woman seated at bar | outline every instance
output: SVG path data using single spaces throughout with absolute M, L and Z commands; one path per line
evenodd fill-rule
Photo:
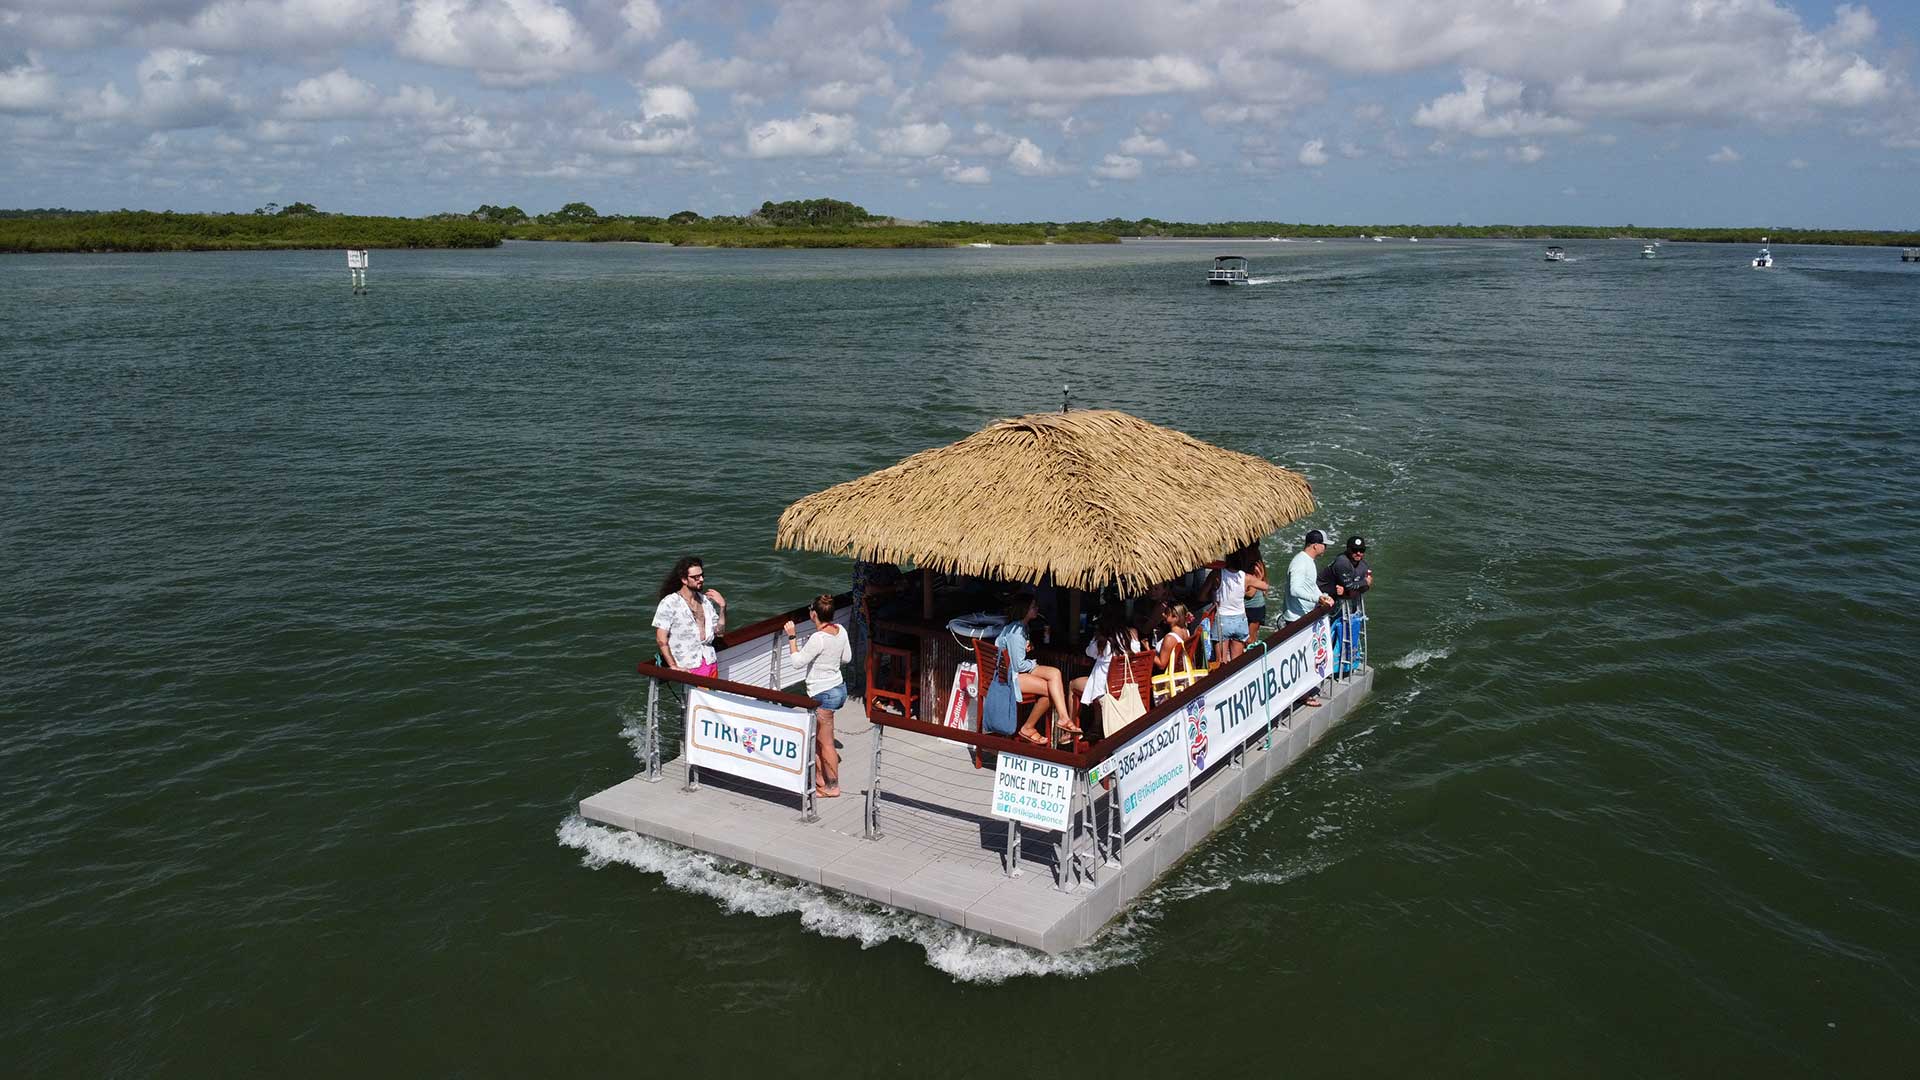
M 809 608 L 809 616 L 815 628 L 804 648 L 798 644 L 795 624 L 789 620 L 783 627 L 791 654 L 797 658 L 804 672 L 806 689 L 815 704 L 817 733 L 816 770 L 816 795 L 829 798 L 839 797 L 839 757 L 834 735 L 834 712 L 847 702 L 847 692 L 841 668 L 852 660 L 852 649 L 848 637 L 834 621 L 835 601 L 831 594 L 819 594 Z
M 1075 736 L 1082 731 L 1072 720 L 1066 702 L 1064 683 L 1060 670 L 1054 666 L 1040 664 L 1028 657 L 1029 643 L 1027 623 L 1039 615 L 1037 603 L 1031 594 L 1017 593 L 1008 601 L 1005 611 L 1008 621 L 995 639 L 995 646 L 1008 654 L 1012 671 L 1017 673 L 1020 696 L 1037 695 L 1039 699 L 1030 714 L 1016 732 L 1016 736 L 1027 743 L 1045 744 L 1050 740 L 1038 732 L 1038 724 L 1050 706 L 1059 717 L 1058 730 Z
M 1117 600 L 1110 600 L 1101 607 L 1094 622 L 1094 635 L 1084 651 L 1095 662 L 1089 675 L 1074 679 L 1070 685 L 1069 705 L 1074 707 L 1073 720 L 1077 724 L 1085 707 L 1100 698 L 1107 690 L 1110 665 L 1117 656 L 1124 665 L 1126 656 L 1145 650 L 1140 637 L 1128 620 L 1125 606 Z M 1115 729 L 1108 725 L 1103 730 L 1110 735 Z
M 1184 603 L 1175 602 L 1167 605 L 1161 610 L 1161 628 L 1164 634 L 1161 640 L 1155 666 L 1157 672 L 1168 672 L 1177 659 L 1184 656 L 1191 634 L 1188 625 L 1192 615 Z

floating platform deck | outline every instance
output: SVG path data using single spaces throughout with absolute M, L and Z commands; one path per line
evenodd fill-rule
M 685 756 L 667 762 L 657 783 L 636 777 L 585 799 L 579 808 L 582 817 L 963 927 L 984 935 L 1056 954 L 1083 944 L 1228 819 L 1254 794 L 1350 716 L 1371 692 L 1374 672 L 1369 668 L 1323 689 L 1323 707 L 1296 706 L 1275 721 L 1269 738 L 1253 737 L 1240 759 L 1215 766 L 1196 781 L 1185 809 L 1173 805 L 1125 837 L 1117 865 L 1083 852 L 1059 866 L 1054 834 L 1021 825 L 1020 874 L 1006 874 L 1007 820 L 990 816 L 994 771 L 974 767 L 967 746 L 889 727 L 882 741 L 878 839 L 864 838 L 863 810 L 878 727 L 853 700 L 838 712 L 834 728 L 842 751 L 841 798 L 818 800 L 818 820 L 802 821 L 797 796 L 709 770 L 700 770 L 700 786 L 689 791 Z

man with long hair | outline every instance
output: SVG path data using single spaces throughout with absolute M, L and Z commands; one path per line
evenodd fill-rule
M 712 640 L 725 629 L 725 599 L 717 590 L 706 588 L 703 561 L 695 556 L 686 556 L 677 561 L 661 583 L 657 597 L 658 603 L 652 624 L 656 631 L 656 641 L 663 661 L 670 668 L 710 677 L 717 675 L 717 656 Z

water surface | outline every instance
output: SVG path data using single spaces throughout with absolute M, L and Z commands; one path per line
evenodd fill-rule
M 894 252 L 747 252 L 518 244 L 481 252 L 375 252 L 370 296 L 352 297 L 340 253 L 0 257 L 0 452 L 7 464 L 0 530 L 0 1057 L 22 1075 L 593 1074 L 663 1068 L 964 1075 L 1022 1045 L 1038 1066 L 1154 1072 L 1499 1075 L 1867 1075 L 1900 1069 L 1920 1033 L 1920 736 L 1915 736 L 1920 270 L 1888 250 L 1779 247 L 1774 272 L 1747 270 L 1747 248 L 1580 243 L 1555 267 L 1531 243 L 1240 244 L 1262 286 L 1205 289 L 1209 245 Z M 571 818 L 574 803 L 634 771 L 627 741 L 655 582 L 679 553 L 699 551 L 740 619 L 843 585 L 845 562 L 771 549 L 774 518 L 793 499 L 1021 412 L 1059 408 L 1063 383 L 1077 406 L 1120 408 L 1306 472 L 1324 506 L 1312 524 L 1375 538 L 1377 697 L 1091 947 L 1055 960 L 736 870 Z

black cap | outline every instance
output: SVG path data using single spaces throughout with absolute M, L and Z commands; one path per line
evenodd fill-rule
M 1327 541 L 1326 533 L 1319 529 L 1311 529 L 1305 535 L 1303 546 L 1318 544 L 1326 545 Z
M 1346 545 L 1346 550 L 1350 553 L 1364 553 L 1367 548 L 1367 543 L 1364 537 L 1356 535 L 1348 538 Z

